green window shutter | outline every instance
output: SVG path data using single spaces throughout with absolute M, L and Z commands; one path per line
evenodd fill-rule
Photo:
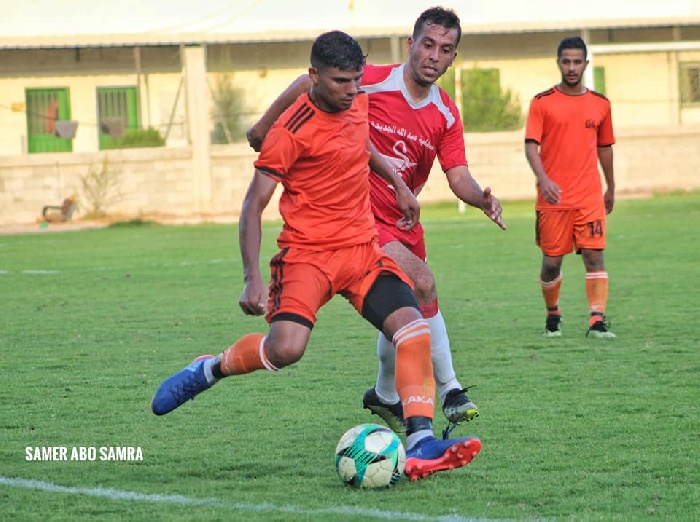
M 593 90 L 601 94 L 606 95 L 605 67 L 601 66 L 595 66 L 593 70 L 593 75 L 594 85 Z
M 137 130 L 139 126 L 137 87 L 114 87 L 112 88 L 97 88 L 97 95 L 99 138 L 99 150 L 118 148 L 118 140 L 130 130 Z
M 25 89 L 26 106 L 28 153 L 55 152 L 72 152 L 72 139 L 61 138 L 56 135 L 56 122 L 62 120 L 71 120 L 69 89 L 65 88 L 53 88 L 49 89 Z

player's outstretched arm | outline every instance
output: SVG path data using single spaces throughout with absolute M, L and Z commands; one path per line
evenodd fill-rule
M 473 177 L 470 172 L 468 166 L 464 165 L 460 165 L 452 168 L 446 171 L 449 186 L 453 192 L 459 199 L 473 207 L 481 209 L 489 218 L 503 230 L 507 230 L 502 218 L 502 210 L 500 202 L 492 193 L 490 187 L 482 190 L 478 183 Z
M 492 195 L 491 187 L 486 187 L 483 192 L 481 209 L 489 218 L 503 230 L 506 230 L 506 226 L 502 218 L 502 209 L 499 199 Z
M 239 243 L 242 259 L 245 286 L 238 303 L 246 315 L 261 315 L 266 312 L 267 288 L 262 279 L 259 266 L 259 261 L 262 231 L 262 213 L 269 203 L 277 185 L 277 182 L 260 171 L 256 169 L 243 202 L 239 224 Z
M 371 169 L 389 183 L 390 183 L 395 190 L 398 208 L 402 212 L 403 216 L 396 224 L 400 229 L 409 230 L 415 226 L 419 221 L 420 217 L 420 205 L 415 195 L 408 187 L 401 176 L 386 161 L 377 151 L 373 144 L 370 141 L 370 149 L 371 153 L 369 165 Z
M 300 76 L 296 79 L 274 100 L 270 106 L 256 123 L 245 133 L 249 144 L 256 152 L 260 152 L 263 140 L 270 128 L 283 112 L 302 94 L 308 91 L 312 83 L 308 73 Z

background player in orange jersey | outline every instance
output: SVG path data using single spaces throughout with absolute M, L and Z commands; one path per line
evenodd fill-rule
M 586 336 L 600 338 L 615 338 L 604 319 L 608 293 L 608 276 L 604 263 L 604 251 L 606 244 L 606 215 L 612 211 L 614 203 L 613 145 L 615 141 L 613 131 L 610 101 L 604 96 L 586 88 L 582 82 L 584 72 L 588 64 L 586 45 L 580 37 L 566 37 L 560 43 L 557 50 L 557 61 L 562 80 L 559 84 L 535 96 L 530 105 L 525 138 L 525 151 L 527 159 L 537 179 L 538 196 L 536 206 L 536 240 L 543 254 L 540 278 L 547 314 L 544 337 L 556 337 L 561 335 L 561 313 L 558 305 L 562 280 L 561 268 L 564 256 L 575 250 L 581 255 L 586 271 L 586 290 L 590 311 L 589 325 Z M 607 187 L 603 194 L 598 162 L 602 168 Z
M 369 165 L 394 187 L 396 200 L 403 213 L 402 227 L 410 228 L 418 218 L 418 201 L 402 180 L 373 149 L 369 141 L 368 97 L 358 89 L 366 59 L 358 43 L 344 32 L 334 31 L 318 36 L 311 49 L 311 89 L 284 112 L 272 128 L 256 162 L 254 175 L 243 204 L 240 223 L 240 239 L 245 285 L 239 304 L 246 315 L 265 315 L 270 325 L 267 335 L 256 333 L 245 335 L 217 357 L 203 356 L 163 382 L 152 400 L 152 411 L 159 416 L 170 412 L 225 377 L 263 370 L 275 371 L 298 361 L 304 354 L 319 309 L 338 293 L 347 299 L 364 318 L 394 341 L 396 352 L 396 386 L 406 414 L 406 474 L 412 481 L 440 471 L 467 465 L 482 447 L 478 438 L 437 440 L 432 429 L 435 387 L 430 354 L 430 328 L 421 314 L 409 281 L 395 262 L 379 248 L 369 198 Z M 271 260 L 271 283 L 265 287 L 259 269 L 262 212 L 269 203 L 278 183 L 284 186 L 279 205 L 284 224 L 278 239 L 279 253 Z
M 483 191 L 470 173 L 465 153 L 464 132 L 459 111 L 448 95 L 434 83 L 453 64 L 462 32 L 459 17 L 450 9 L 436 7 L 425 10 L 415 22 L 413 32 L 407 43 L 408 60 L 404 64 L 378 66 L 366 65 L 362 79 L 362 88 L 369 96 L 370 139 L 377 149 L 394 168 L 413 192 L 418 194 L 427 181 L 436 156 L 445 172 L 451 189 L 458 198 L 470 205 L 480 209 L 501 228 L 506 229 L 501 217 L 501 204 L 488 187 Z M 478 415 L 478 408 L 467 396 L 455 373 L 445 322 L 439 308 L 435 278 L 428 265 L 423 227 L 419 224 L 410 230 L 402 229 L 396 225 L 401 215 L 391 186 L 375 172 L 370 177 L 370 197 L 381 246 L 399 265 L 412 280 L 423 317 L 428 321 L 431 330 L 433 367 L 444 414 L 450 422 L 449 430 L 463 420 L 469 420 Z M 376 385 L 368 390 L 363 397 L 364 407 L 379 415 L 396 431 L 403 431 L 403 413 L 394 381 L 394 348 L 390 339 L 380 333 L 377 342 L 379 366 Z M 281 113 L 301 94 L 307 91 L 311 83 L 309 75 L 303 75 L 290 85 L 273 103 L 263 116 L 248 132 L 249 141 L 254 150 L 259 150 L 268 129 Z

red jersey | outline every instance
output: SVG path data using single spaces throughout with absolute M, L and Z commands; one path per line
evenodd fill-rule
M 254 164 L 256 168 L 282 184 L 284 189 L 279 201 L 279 210 L 285 224 L 278 238 L 278 247 L 294 246 L 312 250 L 328 250 L 367 243 L 377 236 L 369 200 L 369 130 L 367 116 L 369 98 L 361 92 L 355 99 L 350 109 L 333 113 L 327 113 L 317 108 L 306 94 L 301 95 L 278 119 L 265 139 L 259 156 Z
M 444 171 L 459 165 L 467 165 L 462 122 L 457 107 L 447 94 L 436 85 L 432 86 L 428 97 L 418 102 L 413 101 L 407 91 L 403 79 L 404 65 L 389 65 L 381 66 L 365 65 L 361 88 L 369 95 L 369 111 L 370 139 L 378 151 L 397 171 L 411 190 L 417 194 L 426 182 L 436 157 Z M 372 210 L 376 220 L 393 226 L 403 216 L 397 206 L 394 188 L 376 173 L 371 173 L 370 178 Z M 402 234 L 416 240 L 423 236 L 421 224 Z
M 528 116 L 525 139 L 536 141 L 540 146 L 540 155 L 546 173 L 562 190 L 560 203 L 555 205 L 549 203 L 544 199 L 538 186 L 537 209 L 566 209 L 591 207 L 601 204 L 603 197 L 601 178 L 598 168 L 598 158 L 597 147 L 615 144 L 611 113 L 611 104 L 605 96 L 590 90 L 580 95 L 567 95 L 554 87 L 535 96 L 531 102 Z

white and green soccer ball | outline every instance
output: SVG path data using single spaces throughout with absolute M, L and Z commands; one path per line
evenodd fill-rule
M 406 459 L 405 448 L 397 435 L 387 427 L 375 424 L 361 424 L 350 429 L 341 438 L 336 448 L 335 457 L 335 463 L 338 474 L 343 482 L 348 485 L 360 488 L 387 488 L 397 483 L 403 475 Z

